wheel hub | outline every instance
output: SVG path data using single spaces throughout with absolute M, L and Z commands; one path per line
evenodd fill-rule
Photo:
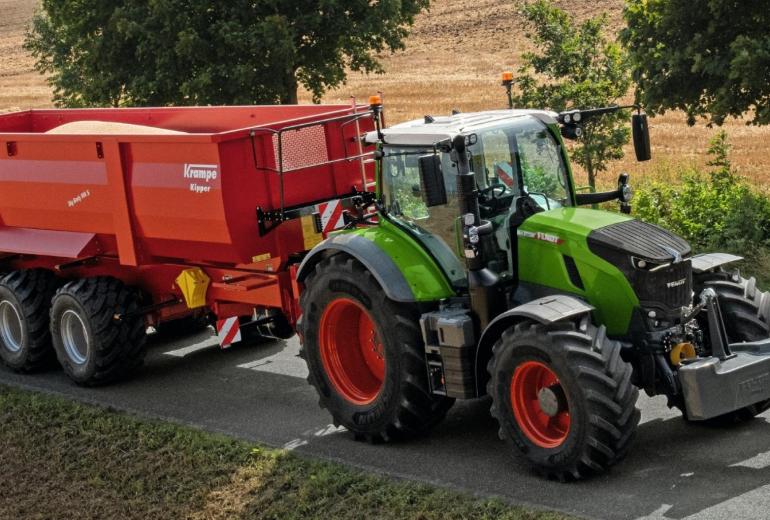
M 564 410 L 566 406 L 563 390 L 559 384 L 548 387 L 543 387 L 538 393 L 538 403 L 543 413 L 550 417 L 554 417 Z
M 90 343 L 87 330 L 83 321 L 75 311 L 71 310 L 67 310 L 61 317 L 61 336 L 64 348 L 68 356 L 73 363 L 77 365 L 81 365 L 85 364 L 88 358 Z
M 322 364 L 329 381 L 339 395 L 354 404 L 365 405 L 374 401 L 379 394 L 384 382 L 386 365 L 384 349 L 374 322 L 366 309 L 359 303 L 347 298 L 339 298 L 328 304 L 320 320 L 319 333 L 319 345 Z
M 18 352 L 22 349 L 23 333 L 22 320 L 15 306 L 9 300 L 4 300 L 0 302 L 0 338 L 5 348 L 14 353 Z
M 557 448 L 565 442 L 569 434 L 571 423 L 568 399 L 557 375 L 549 366 L 542 362 L 533 360 L 521 363 L 514 371 L 511 382 L 510 397 L 513 414 L 517 424 L 522 433 L 536 446 L 548 449 Z

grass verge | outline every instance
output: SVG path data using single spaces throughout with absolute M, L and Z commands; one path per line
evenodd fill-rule
M 306 460 L 293 454 L 158 421 L 141 420 L 125 414 L 70 402 L 64 399 L 0 386 L 0 503 L 0 518 L 79 518 L 149 519 L 182 518 L 205 519 L 228 518 L 286 519 L 299 518 L 348 519 L 359 518 L 466 519 L 471 518 L 520 519 L 566 519 L 557 513 L 535 512 L 424 485 L 369 475 L 334 463 Z

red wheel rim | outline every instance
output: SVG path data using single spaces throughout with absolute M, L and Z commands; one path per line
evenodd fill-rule
M 384 349 L 373 321 L 367 311 L 358 303 L 349 299 L 341 298 L 333 301 L 327 306 L 321 318 L 319 334 L 321 360 L 330 382 L 337 392 L 347 400 L 358 405 L 369 404 L 376 399 L 383 385 L 385 374 Z
M 514 372 L 511 383 L 510 394 L 511 404 L 515 418 L 521 430 L 532 443 L 543 448 L 554 448 L 560 446 L 566 439 L 570 430 L 570 414 L 559 379 L 553 371 L 545 364 L 537 361 L 527 361 L 518 366 Z

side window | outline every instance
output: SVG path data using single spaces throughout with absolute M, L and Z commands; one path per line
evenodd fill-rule
M 386 175 L 391 176 L 388 180 L 392 188 L 392 199 L 391 204 L 396 206 L 395 211 L 410 219 L 417 220 L 425 219 L 429 217 L 428 209 L 421 196 L 420 180 L 417 155 L 394 155 L 387 158 L 388 163 L 385 169 Z
M 515 161 L 511 154 L 511 145 L 509 141 L 509 136 L 501 129 L 484 132 L 482 135 L 483 156 L 483 166 L 487 186 L 490 185 L 501 184 L 515 190 L 515 182 L 516 176 L 515 165 Z

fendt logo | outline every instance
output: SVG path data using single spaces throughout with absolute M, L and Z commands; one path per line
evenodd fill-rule
M 674 288 L 679 287 L 685 285 L 685 284 L 687 280 L 686 278 L 680 280 L 674 281 L 667 283 L 667 287 L 670 288 Z
M 205 186 L 194 182 L 189 184 L 190 191 L 197 193 L 207 193 L 211 191 L 212 187 L 208 183 L 216 180 L 219 176 L 218 165 L 196 164 L 185 164 L 183 175 L 185 179 L 192 179 L 204 181 L 207 183 Z

